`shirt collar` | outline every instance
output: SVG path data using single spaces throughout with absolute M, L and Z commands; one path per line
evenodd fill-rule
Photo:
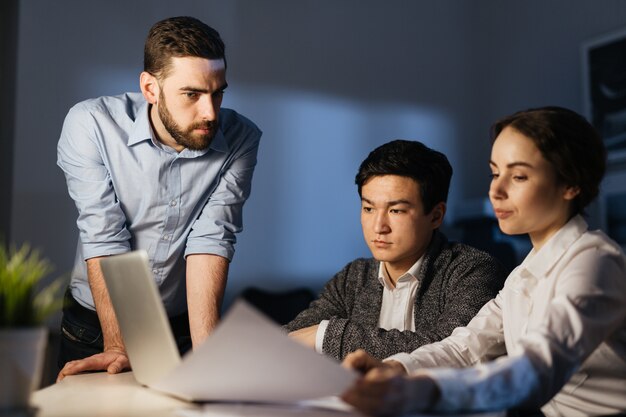
M 404 274 L 399 277 L 398 282 L 406 280 L 413 279 L 417 280 L 418 275 L 424 256 L 423 254 Z M 393 290 L 395 288 L 388 274 L 383 262 L 381 261 L 379 264 L 378 279 L 380 284 L 384 287 L 389 290 Z
M 582 216 L 578 215 L 571 219 L 544 244 L 539 251 L 532 250 L 520 266 L 536 277 L 546 277 L 569 248 L 573 244 L 587 231 L 588 225 Z
M 139 108 L 137 112 L 137 116 L 130 131 L 129 137 L 127 142 L 128 146 L 132 146 L 138 143 L 152 138 L 152 131 L 148 116 L 149 110 L 148 102 L 144 101 L 144 102 Z
M 139 108 L 128 139 L 127 145 L 132 146 L 140 142 L 148 140 L 153 140 L 153 134 L 151 125 L 149 119 L 149 110 L 150 108 L 148 102 L 144 102 Z M 229 151 L 229 147 L 222 130 L 222 124 L 220 118 L 220 125 L 216 134 L 208 148 L 203 150 L 193 151 L 195 150 L 184 149 L 180 154 L 181 157 L 195 157 L 203 155 L 208 152 L 209 149 L 219 152 L 226 153 Z

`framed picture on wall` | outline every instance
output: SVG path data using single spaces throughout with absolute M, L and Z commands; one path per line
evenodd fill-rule
M 626 252 L 626 171 L 618 172 L 609 173 L 605 178 L 602 185 L 602 191 L 599 199 L 602 223 L 601 227 L 610 237 L 620 244 Z
M 582 46 L 583 74 L 586 114 L 591 123 L 597 128 L 604 140 L 609 156 L 609 163 L 626 161 L 626 27 L 625 29 L 585 42 Z

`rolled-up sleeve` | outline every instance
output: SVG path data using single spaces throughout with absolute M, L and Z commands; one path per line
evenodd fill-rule
M 206 253 L 218 255 L 233 260 L 236 236 L 243 228 L 242 210 L 244 204 L 251 192 L 251 184 L 256 163 L 261 131 L 255 128 L 247 132 L 245 139 L 238 147 L 233 150 L 232 155 L 223 169 L 220 178 L 211 194 L 200 215 L 193 225 L 187 240 L 185 255 Z
M 113 188 L 109 171 L 102 157 L 102 148 L 93 121 L 93 114 L 77 106 L 70 110 L 65 120 L 57 149 L 57 164 L 64 172 L 70 196 L 78 209 L 77 225 L 84 259 L 126 252 L 130 249 L 130 234 L 125 225 L 126 219 Z

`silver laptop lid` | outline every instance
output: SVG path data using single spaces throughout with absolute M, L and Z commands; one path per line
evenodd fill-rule
M 119 325 L 130 363 L 137 381 L 144 385 L 149 385 L 159 380 L 176 367 L 181 361 L 180 355 L 176 346 L 170 325 L 155 282 L 149 267 L 147 253 L 142 250 L 102 258 L 100 262 L 104 278 Z

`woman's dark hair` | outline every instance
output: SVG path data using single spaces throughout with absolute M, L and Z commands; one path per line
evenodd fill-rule
M 182 16 L 169 18 L 155 23 L 150 30 L 144 46 L 144 71 L 160 78 L 165 78 L 169 71 L 172 57 L 197 57 L 209 59 L 223 59 L 226 64 L 225 46 L 218 32 L 198 19 L 192 17 Z
M 429 148 L 420 142 L 403 140 L 395 140 L 375 148 L 361 164 L 355 179 L 360 196 L 364 184 L 371 178 L 376 176 L 393 175 L 413 178 L 419 185 L 424 212 L 429 214 L 438 202 L 446 202 L 452 173 L 452 167 L 444 154 Z
M 586 206 L 598 195 L 600 185 L 606 169 L 606 151 L 600 135 L 586 119 L 574 111 L 560 107 L 551 106 L 521 111 L 501 119 L 494 123 L 491 130 L 491 135 L 493 142 L 505 128 L 510 127 L 532 140 L 543 156 L 552 166 L 560 183 L 567 186 L 578 187 L 580 191 L 572 202 L 572 210 L 571 215 L 582 214 Z

